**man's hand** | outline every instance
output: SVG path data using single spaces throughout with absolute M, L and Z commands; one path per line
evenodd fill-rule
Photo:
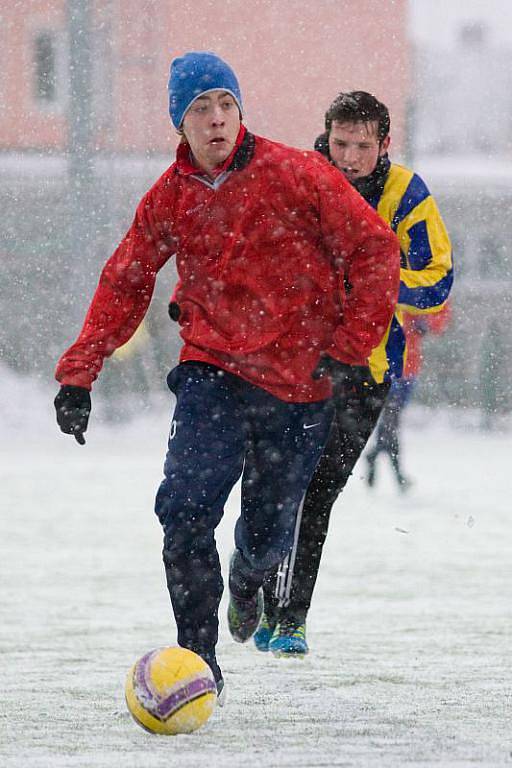
M 326 377 L 330 377 L 333 388 L 333 394 L 338 397 L 347 397 L 354 393 L 363 394 L 366 388 L 372 386 L 375 382 L 367 366 L 353 366 L 336 360 L 328 355 L 321 356 L 319 363 L 312 374 L 312 378 L 316 380 Z
M 74 435 L 77 442 L 81 445 L 85 444 L 84 434 L 87 429 L 88 421 L 91 409 L 91 399 L 89 391 L 83 387 L 73 386 L 62 386 L 54 401 L 56 412 L 57 421 L 60 428 L 64 433 Z

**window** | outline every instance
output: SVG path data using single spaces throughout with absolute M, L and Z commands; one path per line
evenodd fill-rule
M 34 43 L 34 84 L 35 96 L 38 102 L 50 104 L 56 101 L 57 97 L 57 73 L 56 68 L 57 62 L 55 36 L 50 32 L 41 32 L 36 35 Z

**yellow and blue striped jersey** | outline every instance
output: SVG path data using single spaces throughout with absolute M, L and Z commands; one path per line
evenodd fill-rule
M 401 251 L 401 279 L 397 309 L 388 329 L 379 346 L 374 349 L 368 361 L 373 377 L 379 383 L 402 377 L 406 353 L 406 344 L 402 324 L 403 310 L 413 314 L 438 312 L 442 309 L 449 295 L 453 280 L 453 271 L 451 243 L 436 203 L 422 179 L 412 171 L 400 165 L 391 163 L 382 191 L 374 197 L 366 199 L 390 226 L 398 237 Z

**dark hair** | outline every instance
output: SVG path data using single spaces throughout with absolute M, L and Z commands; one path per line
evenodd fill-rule
M 377 122 L 377 133 L 379 141 L 385 139 L 390 130 L 390 117 L 388 108 L 369 93 L 362 91 L 353 91 L 346 93 L 340 93 L 334 100 L 325 114 L 325 129 L 330 132 L 333 121 L 342 123 Z

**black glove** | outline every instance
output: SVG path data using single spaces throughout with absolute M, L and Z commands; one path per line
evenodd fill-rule
M 181 312 L 179 304 L 175 301 L 171 301 L 168 306 L 168 312 L 170 319 L 174 322 L 178 322 L 180 317 Z
M 67 434 L 74 434 L 76 441 L 83 446 L 85 442 L 84 434 L 87 428 L 91 407 L 91 399 L 89 391 L 83 387 L 75 386 L 62 386 L 54 401 L 56 412 L 57 422 L 63 432 Z
M 334 395 L 340 397 L 347 397 L 353 394 L 363 394 L 365 389 L 375 384 L 375 382 L 368 366 L 351 365 L 338 361 L 327 355 L 321 357 L 319 362 L 312 374 L 312 378 L 316 380 L 326 377 L 330 378 L 332 383 Z

